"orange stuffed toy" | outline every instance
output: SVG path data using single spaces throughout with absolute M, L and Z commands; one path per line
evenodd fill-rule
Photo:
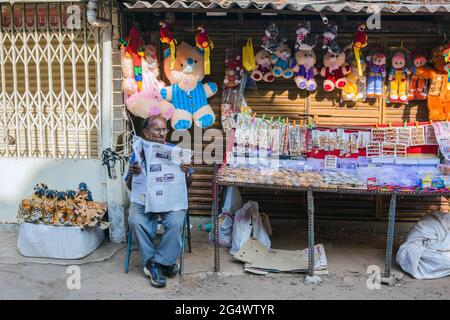
M 427 102 L 429 113 L 429 119 L 436 121 L 450 120 L 450 91 L 447 87 L 447 76 L 450 63 L 446 63 L 443 53 L 447 46 L 442 45 L 432 49 L 430 62 L 431 61 L 434 67 L 432 74 L 430 87 L 428 97 L 428 102 Z

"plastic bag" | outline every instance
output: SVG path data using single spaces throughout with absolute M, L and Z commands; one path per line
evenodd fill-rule
M 255 69 L 256 69 L 256 67 L 255 56 L 252 42 L 252 38 L 248 38 L 246 45 L 242 47 L 242 59 L 244 68 L 249 72 Z
M 233 226 L 232 239 L 232 246 L 230 252 L 231 255 L 235 255 L 244 244 L 252 237 L 258 239 L 265 247 L 269 249 L 271 245 L 271 241 L 263 224 L 261 216 L 258 209 L 258 203 L 252 201 L 248 201 L 242 208 L 236 212 Z

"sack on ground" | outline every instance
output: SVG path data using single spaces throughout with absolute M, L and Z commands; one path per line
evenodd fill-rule
M 259 240 L 265 247 L 269 249 L 271 245 L 271 242 L 266 230 L 262 222 L 261 215 L 260 215 L 257 202 L 249 201 L 242 208 L 236 212 L 234 220 L 232 238 L 232 247 L 230 251 L 230 255 L 235 255 L 244 244 L 252 237 Z
M 406 242 L 401 245 L 396 257 L 397 262 L 403 270 L 418 279 L 432 279 L 444 277 L 450 275 L 450 214 L 441 212 L 434 212 L 416 223 L 408 235 Z

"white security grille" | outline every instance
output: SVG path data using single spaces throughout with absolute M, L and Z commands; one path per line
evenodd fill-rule
M 85 2 L 65 3 L 42 3 L 6 5 L 1 5 L 0 38 L 0 157 L 86 158 L 98 158 L 98 146 L 100 146 L 101 60 L 100 31 L 87 24 L 85 14 Z

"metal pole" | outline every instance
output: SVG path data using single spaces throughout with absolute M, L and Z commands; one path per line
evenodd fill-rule
M 218 192 L 219 194 L 218 187 L 218 177 L 217 172 L 218 170 L 217 165 L 214 165 L 214 169 L 213 192 L 213 220 L 214 226 L 214 272 L 218 272 L 220 271 L 219 240 L 219 231 L 218 210 Z
M 307 199 L 308 221 L 308 275 L 312 277 L 314 276 L 314 204 L 313 193 L 311 189 L 307 189 Z
M 390 277 L 392 261 L 393 244 L 394 236 L 395 215 L 396 207 L 396 197 L 397 197 L 396 193 L 393 193 L 391 197 L 390 204 L 389 212 L 388 231 L 387 240 L 386 253 L 386 257 L 385 272 L 384 277 L 388 278 L 389 277 Z

